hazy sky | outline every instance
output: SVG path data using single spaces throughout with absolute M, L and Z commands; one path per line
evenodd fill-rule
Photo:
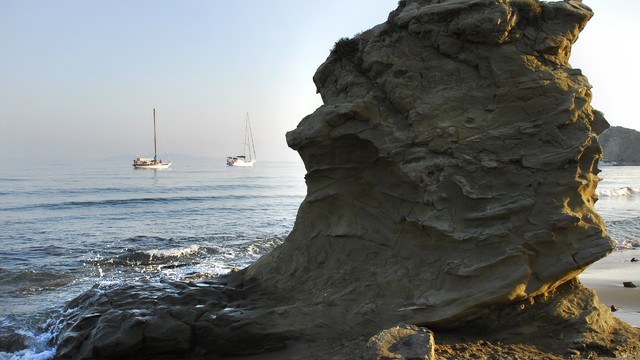
M 298 154 L 286 146 L 285 133 L 295 128 L 300 120 L 322 104 L 311 78 L 326 57 L 337 39 L 353 35 L 385 21 L 389 12 L 396 7 L 397 0 L 334 0 L 312 1 L 288 0 L 135 0 L 0 0 L 0 158 L 99 158 L 122 155 L 152 155 L 152 108 L 157 110 L 160 153 L 223 157 L 241 151 L 245 113 L 250 115 L 259 160 L 298 160 Z M 635 43 L 640 36 L 640 2 L 636 0 L 584 0 L 596 13 L 574 47 L 570 63 L 583 71 L 593 86 L 593 106 L 604 112 L 610 124 L 638 129 L 635 106 L 640 75 L 636 68 L 640 53 Z

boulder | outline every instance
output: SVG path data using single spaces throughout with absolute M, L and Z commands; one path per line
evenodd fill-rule
M 408 360 L 431 360 L 435 359 L 434 350 L 435 346 L 433 333 L 427 329 L 407 324 L 400 324 L 392 328 L 384 330 L 369 339 L 364 357 L 365 360 L 405 359 Z

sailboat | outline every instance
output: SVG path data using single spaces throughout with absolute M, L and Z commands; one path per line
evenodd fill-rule
M 153 158 L 148 158 L 138 157 L 133 160 L 133 167 L 137 169 L 166 169 L 170 167 L 172 163 L 170 162 L 164 162 L 160 159 L 159 161 L 157 158 L 157 137 L 155 109 L 154 107 L 153 112 L 154 136 L 154 154 Z
M 245 131 L 243 151 L 243 155 L 231 156 L 227 157 L 226 164 L 229 166 L 235 166 L 246 167 L 253 166 L 256 161 L 255 149 L 254 145 L 253 140 L 250 122 L 248 113 L 247 112 L 245 123 Z

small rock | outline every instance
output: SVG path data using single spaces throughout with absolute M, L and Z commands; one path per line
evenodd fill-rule
M 637 286 L 632 282 L 623 282 L 623 286 L 627 288 L 636 288 Z
M 434 352 L 435 346 L 433 334 L 429 329 L 406 324 L 400 324 L 392 328 L 384 330 L 369 339 L 364 359 L 369 360 L 396 359 L 411 359 L 432 360 L 436 358 Z
M 569 349 L 568 354 L 572 357 L 576 357 L 580 356 L 581 352 L 576 349 Z
M 612 306 L 610 308 L 612 312 L 615 312 L 619 310 L 619 308 L 614 305 L 610 305 Z
M 636 259 L 638 258 L 633 257 L 631 260 L 631 262 L 636 262 L 640 261 L 640 260 Z
M 28 348 L 27 341 L 28 343 L 29 339 L 26 335 L 15 332 L 14 329 L 9 329 L 3 326 L 0 329 L 0 354 L 7 354 Z

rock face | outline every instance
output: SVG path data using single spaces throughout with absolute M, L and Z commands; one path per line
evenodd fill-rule
M 604 157 L 603 161 L 624 165 L 640 165 L 640 132 L 634 130 L 621 127 L 611 127 L 602 133 L 598 138 L 604 149 Z
M 580 71 L 569 67 L 567 62 L 572 45 L 593 13 L 578 1 L 548 3 L 470 0 L 464 1 L 411 1 L 390 14 L 388 21 L 352 39 L 343 39 L 313 77 L 325 104 L 301 121 L 297 128 L 287 134 L 288 145 L 299 152 L 306 166 L 307 197 L 301 205 L 295 227 L 284 244 L 246 269 L 246 279 L 291 295 L 300 302 L 324 301 L 347 302 L 352 298 L 363 299 L 347 315 L 349 323 L 366 319 L 369 312 L 393 313 L 392 320 L 449 327 L 483 315 L 487 306 L 524 300 L 558 287 L 613 249 L 600 216 L 594 210 L 597 164 L 603 155 L 596 136 L 609 126 L 600 113 L 590 107 L 590 85 Z
M 442 330 L 480 328 L 490 334 L 525 339 L 549 339 L 549 331 L 558 331 L 573 346 L 609 348 L 624 341 L 609 335 L 624 327 L 575 277 L 588 266 L 614 249 L 599 215 L 594 211 L 597 165 L 603 155 L 596 136 L 609 126 L 601 114 L 590 107 L 590 85 L 580 71 L 568 66 L 570 49 L 593 12 L 579 1 L 545 2 L 506 0 L 403 0 L 386 22 L 351 39 L 341 39 L 313 77 L 324 104 L 286 135 L 289 146 L 298 151 L 306 166 L 308 194 L 301 205 L 293 230 L 283 244 L 248 267 L 200 289 L 195 286 L 163 296 L 151 295 L 137 300 L 139 307 L 123 299 L 130 290 L 86 295 L 83 307 L 62 331 L 58 357 L 120 357 L 130 354 L 145 355 L 171 351 L 231 355 L 273 350 L 299 340 L 328 341 L 367 338 L 401 322 L 437 330 Z M 156 329 L 165 319 L 171 330 Z M 316 353 L 305 358 L 322 358 L 328 354 Z

